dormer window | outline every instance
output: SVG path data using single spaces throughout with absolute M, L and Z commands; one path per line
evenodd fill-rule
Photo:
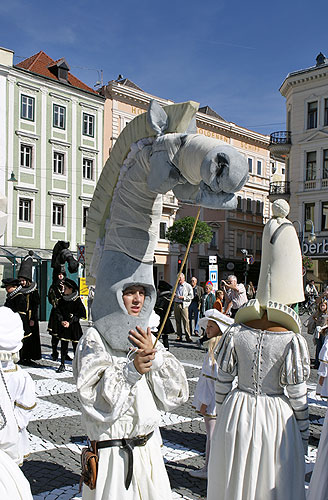
M 69 65 L 68 64 L 64 58 L 62 58 L 56 62 L 48 67 L 48 68 L 61 82 L 65 82 L 68 83 L 68 73 L 70 69 Z

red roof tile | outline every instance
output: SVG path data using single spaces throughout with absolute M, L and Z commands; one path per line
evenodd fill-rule
M 50 71 L 49 67 L 55 65 L 60 59 L 56 61 L 52 60 L 45 52 L 41 51 L 36 54 L 22 61 L 15 66 L 52 79 L 58 81 L 60 81 L 56 75 Z M 95 91 L 69 72 L 68 73 L 68 83 L 75 87 L 97 94 Z

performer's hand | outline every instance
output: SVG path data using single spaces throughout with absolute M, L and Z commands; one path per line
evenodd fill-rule
M 199 411 L 200 411 L 200 412 L 204 417 L 206 414 L 207 406 L 206 404 L 202 404 Z
M 146 333 L 141 327 L 137 326 L 136 328 L 137 332 L 133 330 L 130 331 L 129 339 L 131 340 L 136 347 L 138 347 L 138 352 L 141 350 L 152 350 L 153 346 L 152 334 L 151 333 L 150 327 L 148 327 Z
M 156 350 L 154 349 L 145 349 L 147 350 L 138 351 L 135 357 L 134 361 L 134 365 L 137 371 L 142 375 L 150 371 L 152 365 L 152 361 L 155 357 L 155 354 Z
M 320 375 L 319 380 L 318 382 L 320 386 L 322 386 L 324 381 L 324 378 L 326 377 L 321 376 Z
M 69 326 L 69 322 L 67 321 L 62 321 L 61 323 L 64 328 L 68 328 Z
M 30 326 L 34 326 L 34 320 L 30 320 L 29 324 Z

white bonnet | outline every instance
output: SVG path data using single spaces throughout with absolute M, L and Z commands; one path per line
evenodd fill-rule
M 9 307 L 2 306 L 0 309 L 0 351 L 4 351 L 7 353 L 11 353 L 18 352 L 22 347 L 22 340 L 24 336 L 23 324 L 19 314 L 13 312 Z

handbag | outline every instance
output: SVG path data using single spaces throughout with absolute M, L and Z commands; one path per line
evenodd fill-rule
M 98 464 L 98 460 L 97 441 L 88 441 L 88 447 L 83 447 L 81 454 L 81 476 L 79 486 L 79 492 L 81 492 L 83 482 L 85 484 L 92 490 L 96 489 L 96 484 Z

